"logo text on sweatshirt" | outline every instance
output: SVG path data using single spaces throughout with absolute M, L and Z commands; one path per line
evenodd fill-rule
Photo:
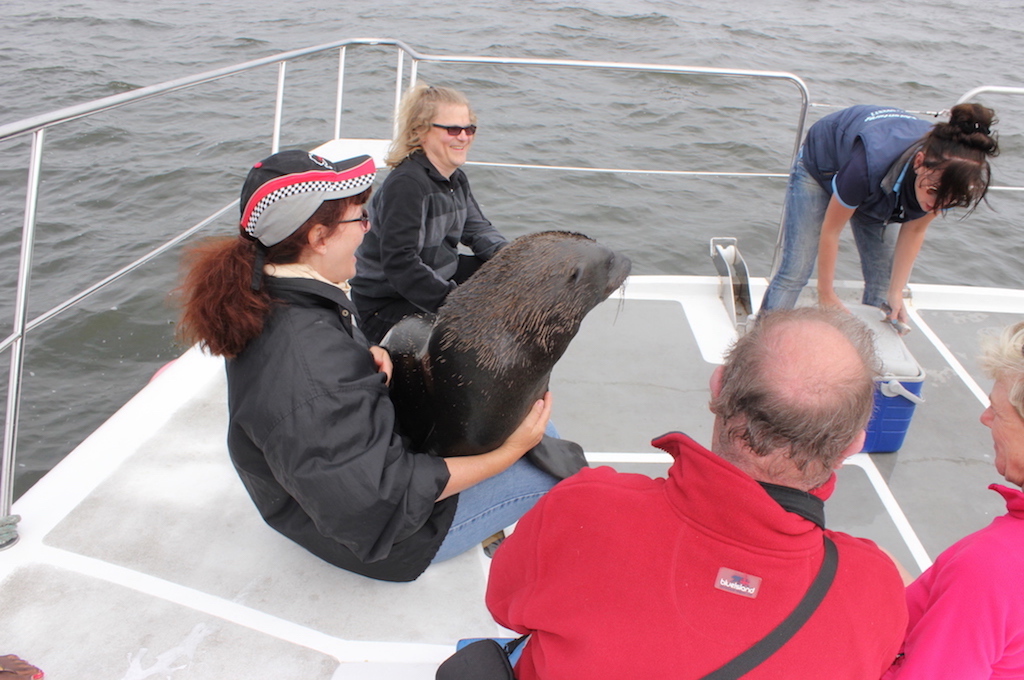
M 718 572 L 715 583 L 715 587 L 721 590 L 751 598 L 756 598 L 762 580 L 761 578 L 724 567 L 721 567 Z

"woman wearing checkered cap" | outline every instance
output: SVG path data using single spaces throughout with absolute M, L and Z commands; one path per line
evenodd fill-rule
M 186 262 L 180 337 L 226 359 L 229 415 L 228 448 L 239 476 L 267 524 L 333 565 L 374 578 L 404 582 L 418 577 L 430 563 L 459 554 L 517 519 L 502 516 L 488 522 L 476 518 L 494 508 L 518 508 L 519 516 L 556 481 L 519 458 L 540 441 L 552 407 L 550 395 L 539 401 L 511 437 L 493 452 L 459 458 L 444 458 L 408 450 L 395 428 L 395 414 L 387 389 L 392 364 L 385 350 L 369 344 L 358 326 L 345 282 L 355 274 L 355 252 L 370 224 L 365 208 L 376 169 L 367 155 L 334 163 L 302 151 L 283 151 L 252 167 L 242 188 L 239 236 L 211 240 L 190 250 Z M 457 513 L 475 510 L 472 521 L 460 521 Z

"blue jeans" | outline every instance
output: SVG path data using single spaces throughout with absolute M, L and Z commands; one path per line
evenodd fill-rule
M 785 203 L 785 215 L 782 230 L 782 260 L 779 268 L 769 285 L 761 304 L 761 310 L 794 308 L 801 292 L 814 270 L 817 258 L 822 224 L 831 196 L 809 173 L 803 161 L 802 152 L 795 163 L 788 181 Z M 864 304 L 879 306 L 886 301 L 893 259 L 894 241 L 886 238 L 886 224 L 864 219 L 855 212 L 850 221 L 859 255 L 865 286 L 862 300 Z
M 474 547 L 490 536 L 514 523 L 557 483 L 558 479 L 539 469 L 523 457 L 504 471 L 460 492 L 456 512 L 449 530 L 432 562 L 437 563 L 454 557 Z M 555 436 L 553 427 L 549 425 L 545 433 Z

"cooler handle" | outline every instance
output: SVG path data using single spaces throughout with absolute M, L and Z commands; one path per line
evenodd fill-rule
M 913 393 L 904 387 L 900 381 L 894 379 L 880 383 L 879 388 L 881 393 L 886 397 L 901 396 L 916 404 L 922 404 L 925 400 L 921 397 Z

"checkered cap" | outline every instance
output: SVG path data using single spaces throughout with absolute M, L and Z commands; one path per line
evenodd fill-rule
M 358 195 L 370 187 L 375 177 L 376 168 L 370 156 L 365 155 L 336 162 L 332 162 L 305 151 L 291 150 L 277 153 L 259 162 L 251 168 L 243 185 L 240 202 L 241 212 L 240 227 L 243 233 L 269 247 L 279 243 L 297 230 L 319 207 L 323 201 Z

